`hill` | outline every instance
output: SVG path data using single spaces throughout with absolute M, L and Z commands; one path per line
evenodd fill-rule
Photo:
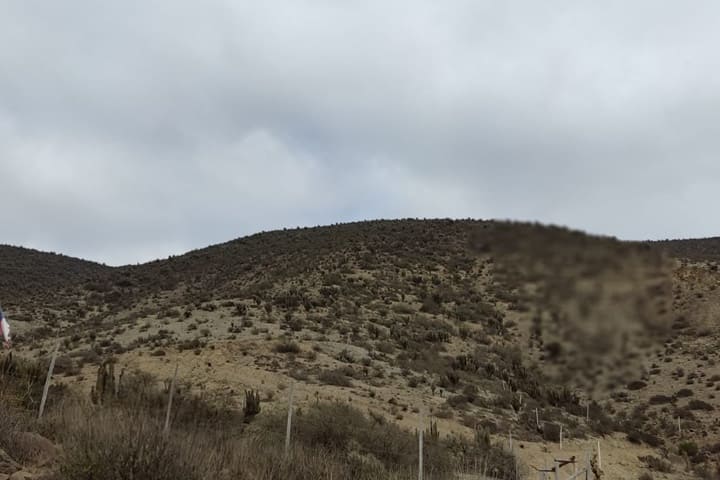
M 21 320 L 29 320 L 39 313 L 34 306 L 43 306 L 47 308 L 65 308 L 71 299 L 65 292 L 70 291 L 78 285 L 86 284 L 96 278 L 106 276 L 111 269 L 102 265 L 54 253 L 47 253 L 15 246 L 0 245 L 0 263 L 2 270 L 0 277 L 0 297 L 3 302 L 3 306 L 15 312 L 15 318 Z
M 44 357 L 57 330 L 63 339 L 63 355 L 59 364 L 63 382 L 89 394 L 98 366 L 109 357 L 123 367 L 169 379 L 177 362 L 186 388 L 221 403 L 241 408 L 247 388 L 261 392 L 262 401 L 271 410 L 285 401 L 287 385 L 295 381 L 300 406 L 323 400 L 340 400 L 412 429 L 423 410 L 437 422 L 440 436 L 488 434 L 502 440 L 510 432 L 521 445 L 520 455 L 528 464 L 541 465 L 555 450 L 559 425 L 563 425 L 567 446 L 581 456 L 594 436 L 606 436 L 608 471 L 612 478 L 649 468 L 638 456 L 664 458 L 673 465 L 673 478 L 681 478 L 685 469 L 676 446 L 680 440 L 698 443 L 689 462 L 698 472 L 717 459 L 716 376 L 715 324 L 720 303 L 718 275 L 710 263 L 678 263 L 666 244 L 628 243 L 543 225 L 465 220 L 404 220 L 365 222 L 263 233 L 145 265 L 110 268 L 64 257 L 1 247 L 0 254 L 14 266 L 15 283 L 0 283 L 0 294 L 11 318 L 22 317 L 17 343 L 22 356 Z M 681 416 L 682 432 L 674 428 Z
M 716 262 L 720 261 L 720 237 L 711 237 L 713 238 L 676 240 L 671 240 L 652 242 L 655 246 L 661 248 L 666 251 L 672 256 L 697 261 L 711 261 Z

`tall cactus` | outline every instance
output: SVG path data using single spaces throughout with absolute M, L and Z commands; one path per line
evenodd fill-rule
M 439 431 L 438 428 L 438 422 L 436 421 L 432 421 L 431 419 L 430 423 L 430 427 L 426 434 L 429 440 L 434 441 L 438 441 L 440 437 Z
M 261 404 L 260 395 L 258 391 L 252 390 L 247 390 L 245 393 L 245 400 L 244 413 L 246 420 L 260 413 L 261 409 Z
M 91 391 L 91 399 L 94 404 L 103 404 L 110 398 L 117 397 L 118 389 L 115 382 L 115 362 L 112 360 L 104 360 L 98 368 L 95 387 Z

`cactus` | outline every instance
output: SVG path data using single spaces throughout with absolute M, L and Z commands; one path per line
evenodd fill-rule
M 119 375 L 118 381 L 115 387 L 115 398 L 117 398 L 118 397 L 122 387 L 122 381 L 125 374 L 125 369 L 124 366 Z
M 431 419 L 430 423 L 430 427 L 426 434 L 429 440 L 434 441 L 438 441 L 440 437 L 438 428 L 438 424 L 437 421 L 432 421 Z
M 252 390 L 247 390 L 245 394 L 245 399 L 244 414 L 246 419 L 254 416 L 260 413 L 261 409 L 260 402 L 261 404 L 260 396 L 259 392 Z
M 119 384 L 116 387 L 115 378 L 115 363 L 112 359 L 103 361 L 98 369 L 95 387 L 92 388 L 90 393 L 91 401 L 95 404 L 104 404 L 108 398 L 117 397 Z

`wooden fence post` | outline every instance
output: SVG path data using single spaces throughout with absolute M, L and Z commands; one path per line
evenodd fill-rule
M 561 423 L 560 428 L 559 441 L 559 445 L 561 451 L 563 448 L 563 426 Z
M 288 458 L 290 446 L 291 436 L 292 415 L 293 409 L 294 391 L 295 385 L 293 381 L 290 388 L 289 402 L 287 420 L 286 432 L 285 449 L 284 454 L 286 459 Z
M 38 420 L 42 418 L 48 394 L 53 372 L 56 360 L 59 350 L 61 342 L 58 340 L 52 356 L 47 375 L 40 406 L 38 414 Z
M 423 447 L 424 423 L 424 418 L 422 410 L 421 410 L 419 419 L 420 423 L 419 428 L 419 459 L 418 480 L 423 480 L 423 469 L 424 465 L 423 464 L 424 460 Z
M 178 370 L 179 364 L 176 364 L 176 366 L 173 377 L 171 381 L 168 402 L 167 410 L 164 428 L 164 433 L 167 434 L 169 433 L 171 413 L 172 406 L 175 387 Z

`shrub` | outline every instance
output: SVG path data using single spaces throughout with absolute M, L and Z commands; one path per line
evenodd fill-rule
M 560 425 L 555 423 L 545 422 L 542 429 L 543 435 L 543 439 L 547 441 L 554 442 L 559 442 L 560 438 Z
M 321 382 L 325 384 L 338 386 L 345 387 L 351 387 L 352 383 L 350 379 L 347 375 L 348 371 L 343 368 L 340 368 L 332 370 L 328 370 L 321 372 L 318 378 Z
M 100 415 L 88 415 L 75 418 L 73 424 L 68 424 L 63 436 L 64 453 L 60 468 L 61 477 L 68 480 L 85 480 L 89 478 L 150 480 L 199 479 L 203 478 L 197 451 L 187 452 L 191 447 L 164 437 L 161 428 L 146 418 L 132 418 L 121 412 L 105 412 Z
M 355 465 L 354 459 L 359 454 L 374 460 L 376 473 L 392 469 L 411 472 L 417 461 L 417 440 L 414 434 L 408 432 L 393 424 L 384 422 L 380 423 L 352 407 L 341 403 L 321 403 L 297 414 L 293 424 L 293 438 L 305 446 L 319 447 L 349 460 L 353 469 Z M 436 474 L 449 474 L 453 472 L 454 466 L 451 450 L 441 443 L 428 440 L 426 447 L 426 464 Z M 282 438 L 285 431 L 285 417 L 279 414 L 268 418 L 262 423 L 261 428 Z M 378 475 L 372 478 L 389 478 L 389 476 Z M 346 478 L 356 478 L 354 475 Z
M 275 352 L 281 353 L 288 354 L 286 353 L 295 354 L 299 354 L 301 350 L 299 345 L 295 342 L 291 340 L 283 340 L 275 346 Z
M 637 458 L 644 463 L 652 470 L 657 471 L 663 473 L 671 473 L 673 469 L 671 463 L 663 460 L 660 458 L 650 455 L 646 456 L 641 456 Z
M 687 408 L 691 410 L 695 410 L 710 411 L 714 410 L 714 407 L 710 404 L 704 401 L 697 399 L 692 399 L 688 404 Z
M 667 404 L 672 402 L 672 398 L 666 395 L 654 395 L 649 399 L 649 403 L 652 405 L 658 405 Z
M 694 395 L 693 391 L 691 389 L 687 388 L 683 388 L 676 393 L 675 396 L 679 398 L 690 397 Z
M 693 441 L 682 441 L 678 446 L 678 450 L 680 455 L 684 455 L 688 457 L 693 457 L 698 454 L 699 449 L 698 445 Z
M 640 443 L 644 443 L 652 447 L 658 447 L 663 444 L 662 439 L 655 435 L 651 433 L 642 431 L 637 429 L 632 429 L 627 433 L 627 437 L 628 441 L 638 444 Z
M 466 407 L 468 402 L 467 396 L 463 394 L 455 395 L 449 397 L 446 401 L 448 405 L 456 409 L 461 409 Z

